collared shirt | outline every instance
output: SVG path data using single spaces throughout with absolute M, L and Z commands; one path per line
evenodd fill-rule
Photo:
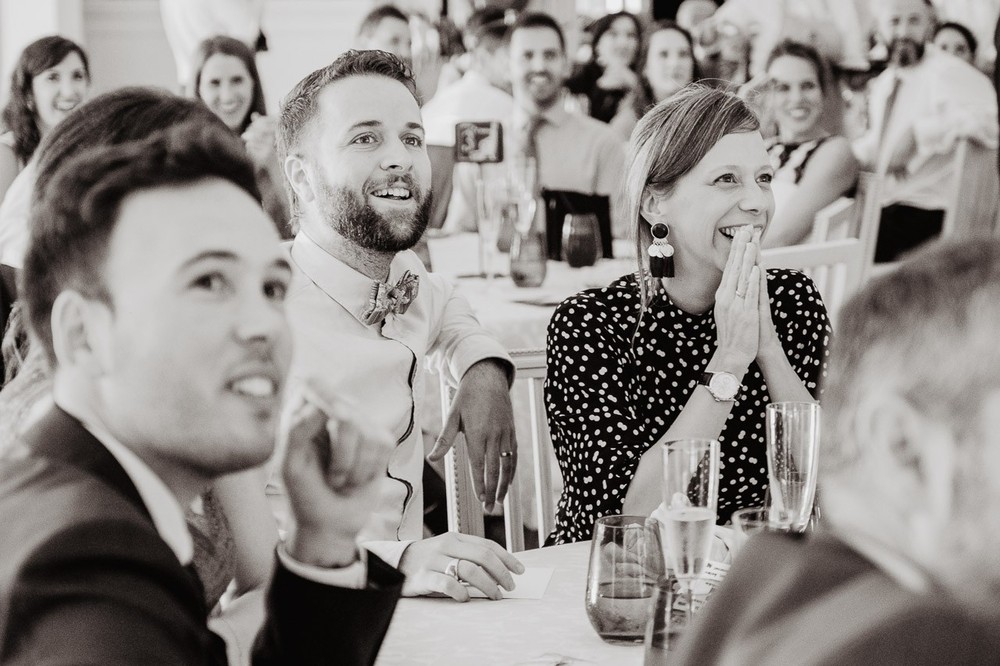
M 897 77 L 899 83 L 884 132 L 885 137 L 881 157 L 889 154 L 907 131 L 912 129 L 917 151 L 906 166 L 904 175 L 888 175 L 882 190 L 882 206 L 899 203 L 927 210 L 943 210 L 953 188 L 953 150 L 957 137 L 967 137 L 990 148 L 997 145 L 997 107 L 996 94 L 990 79 L 967 63 L 927 43 L 923 59 L 911 68 L 890 67 L 872 82 L 869 98 L 870 130 L 851 145 L 860 162 L 874 168 L 878 166 L 880 140 L 888 100 Z
M 56 404 L 75 418 L 108 450 L 120 465 L 135 487 L 152 520 L 158 534 L 173 552 L 183 567 L 193 563 L 194 545 L 183 509 L 172 491 L 142 459 L 108 432 L 96 417 L 84 416 L 88 410 L 66 395 L 56 400 Z M 279 544 L 277 552 L 282 564 L 290 571 L 308 580 L 319 583 L 347 588 L 361 589 L 365 586 L 367 578 L 367 561 L 364 550 L 360 550 L 358 560 L 342 568 L 324 568 L 300 562 L 288 554 L 283 544 Z
M 409 542 L 423 537 L 423 511 L 422 480 L 424 449 L 420 428 L 425 376 L 421 369 L 428 355 L 443 375 L 456 385 L 471 365 L 488 358 L 510 359 L 503 347 L 482 329 L 466 300 L 454 293 L 453 285 L 440 276 L 428 272 L 413 251 L 399 252 L 391 262 L 388 283 L 393 284 L 408 270 L 420 277 L 417 296 L 404 314 L 390 314 L 382 324 L 367 325 L 362 322 L 374 281 L 327 253 L 302 230 L 288 246 L 295 274 L 285 305 L 296 343 L 289 389 L 313 376 L 352 402 L 361 417 L 392 432 L 398 443 L 390 460 L 380 502 L 360 536 L 361 544 L 395 567 Z
M 514 104 L 512 96 L 493 85 L 481 74 L 475 71 L 468 71 L 462 78 L 438 92 L 421 110 L 425 131 L 425 139 L 428 144 L 443 146 L 453 146 L 455 141 L 455 127 L 458 122 L 475 121 L 500 121 L 510 117 Z
M 175 554 L 180 563 L 186 566 L 192 562 L 194 547 L 183 510 L 172 491 L 141 458 L 111 435 L 96 418 L 82 415 L 88 410 L 81 408 L 65 397 L 56 399 L 56 404 L 75 417 L 115 458 L 134 485 L 151 517 L 157 532 Z
M 604 195 L 611 197 L 612 224 L 615 237 L 627 237 L 628 229 L 617 209 L 616 202 L 620 178 L 624 169 L 624 142 L 609 126 L 585 115 L 567 112 L 558 103 L 541 114 L 544 120 L 538 128 L 535 139 L 539 166 L 539 184 L 545 189 Z M 451 231 L 475 231 L 477 227 L 475 211 L 475 187 L 476 165 L 457 164 L 454 171 L 453 191 L 443 229 Z M 505 155 L 513 155 L 529 121 L 529 114 L 516 105 L 513 113 L 504 120 Z

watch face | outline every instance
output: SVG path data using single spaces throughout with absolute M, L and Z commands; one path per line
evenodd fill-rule
M 720 372 L 713 375 L 710 381 L 710 387 L 712 391 L 719 399 L 726 400 L 731 400 L 735 397 L 740 387 L 739 383 L 735 376 L 729 373 Z

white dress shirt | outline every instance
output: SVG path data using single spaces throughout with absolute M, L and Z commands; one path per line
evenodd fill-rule
M 481 327 L 465 299 L 455 294 L 453 285 L 440 276 L 427 272 L 417 255 L 410 251 L 399 252 L 391 263 L 388 284 L 394 284 L 408 270 L 419 277 L 418 294 L 404 314 L 390 314 L 383 324 L 364 325 L 361 314 L 366 310 L 374 281 L 327 253 L 302 230 L 288 246 L 295 274 L 285 305 L 296 343 L 289 388 L 314 376 L 353 403 L 361 417 L 392 432 L 398 443 L 390 460 L 380 502 L 359 538 L 364 546 L 395 567 L 408 543 L 423 536 L 423 506 L 422 479 L 424 448 L 420 425 L 426 374 L 420 370 L 428 356 L 445 378 L 456 384 L 473 364 L 488 358 L 510 359 L 503 347 Z
M 620 214 L 617 204 L 617 195 L 625 161 L 624 141 L 606 124 L 581 114 L 567 112 L 559 103 L 541 114 L 543 119 L 535 136 L 539 184 L 545 189 L 609 196 L 613 231 L 616 238 L 626 237 L 630 230 Z M 450 231 L 475 231 L 477 227 L 475 192 L 476 164 L 455 164 L 452 195 L 443 229 Z M 504 156 L 515 156 L 529 119 L 528 113 L 516 106 L 511 115 L 504 118 Z M 493 165 L 485 165 L 485 169 L 498 168 Z
M 996 147 L 998 130 L 996 93 L 989 79 L 966 62 L 927 44 L 924 57 L 918 64 L 907 68 L 890 67 L 872 82 L 869 97 L 870 129 L 851 146 L 860 161 L 874 169 L 878 162 L 879 142 L 888 99 L 897 77 L 899 84 L 886 129 L 882 156 L 889 154 L 908 130 L 912 128 L 917 152 L 907 164 L 903 175 L 889 175 L 882 189 L 882 206 L 898 203 L 927 210 L 940 210 L 945 208 L 949 193 L 953 190 L 953 150 L 957 138 L 968 137 L 987 147 Z
M 510 117 L 514 104 L 512 96 L 492 85 L 486 78 L 476 71 L 468 71 L 461 79 L 438 91 L 432 99 L 423 106 L 421 111 L 425 130 L 425 139 L 428 144 L 442 146 L 453 146 L 455 141 L 455 127 L 458 122 L 477 121 L 501 121 Z

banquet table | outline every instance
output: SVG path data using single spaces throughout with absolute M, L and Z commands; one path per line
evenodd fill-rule
M 553 567 L 554 572 L 541 599 L 505 599 L 498 601 L 475 599 L 463 604 L 444 598 L 403 598 L 399 603 L 376 662 L 380 666 L 403 665 L 528 665 L 549 666 L 574 664 L 627 666 L 643 663 L 643 647 L 611 645 L 602 641 L 589 623 L 584 605 L 590 541 L 519 552 L 516 557 L 527 567 Z

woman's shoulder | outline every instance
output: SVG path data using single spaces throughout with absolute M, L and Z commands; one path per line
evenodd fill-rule
M 612 316 L 613 319 L 625 319 L 621 315 L 630 310 L 637 310 L 639 306 L 639 291 L 635 274 L 630 273 L 620 277 L 604 287 L 587 289 L 569 297 L 560 303 L 553 316 L 552 322 L 563 321 L 574 323 L 589 322 L 596 318 L 600 321 Z
M 0 134 L 0 146 L 4 146 L 9 149 L 14 150 L 16 141 L 13 131 L 6 131 L 1 133 Z

